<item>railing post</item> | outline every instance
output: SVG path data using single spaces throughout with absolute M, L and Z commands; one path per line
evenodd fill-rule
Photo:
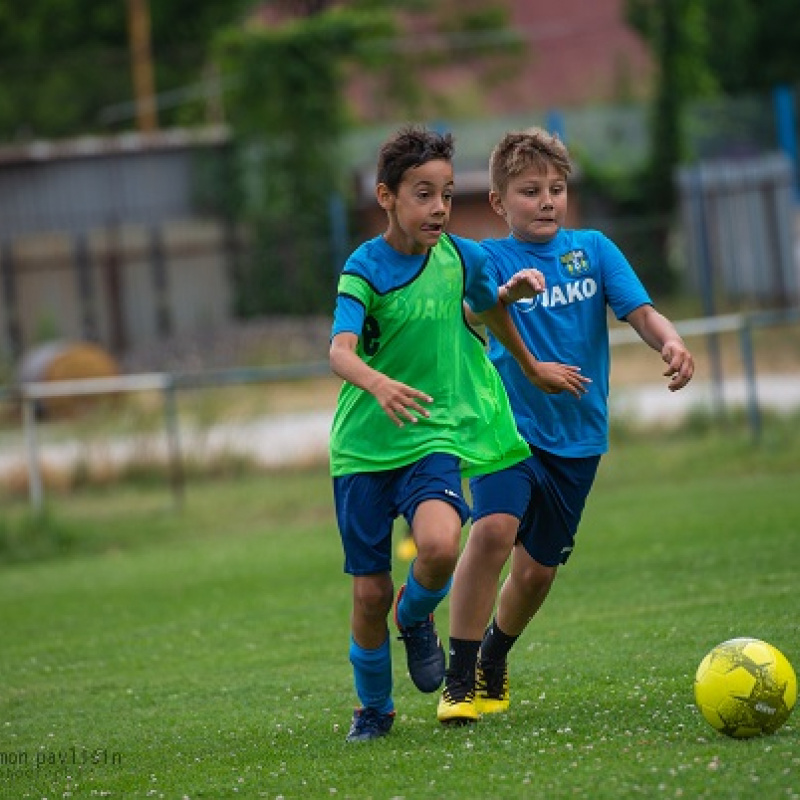
M 761 440 L 761 417 L 758 399 L 757 382 L 752 341 L 752 328 L 749 317 L 745 316 L 739 331 L 740 344 L 746 387 L 748 418 L 755 443 Z
M 702 167 L 697 167 L 690 173 L 691 177 L 689 183 L 690 199 L 695 217 L 699 242 L 699 275 L 704 314 L 708 317 L 716 316 L 714 280 L 714 269 L 709 240 L 708 215 L 706 208 L 705 185 Z M 724 383 L 719 338 L 716 332 L 708 332 L 707 341 L 711 371 L 712 406 L 717 415 L 725 419 Z M 711 195 L 709 188 L 709 200 Z
M 175 507 L 180 510 L 183 506 L 185 485 L 182 458 L 175 382 L 171 378 L 166 384 L 163 390 L 165 419 L 165 426 L 167 441 L 169 478 Z
M 23 391 L 21 396 L 22 402 L 23 424 L 28 466 L 29 494 L 32 509 L 35 514 L 39 514 L 43 511 L 44 497 L 43 484 L 39 461 L 36 422 L 36 399 L 29 396 Z

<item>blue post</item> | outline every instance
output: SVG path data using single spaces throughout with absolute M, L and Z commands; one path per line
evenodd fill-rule
M 566 139 L 565 122 L 563 113 L 556 109 L 552 109 L 547 112 L 546 121 L 546 129 L 552 134 L 557 134 L 560 140 L 566 143 Z
M 781 149 L 789 158 L 792 164 L 793 186 L 793 193 L 796 201 L 800 201 L 800 186 L 798 186 L 798 153 L 797 130 L 794 108 L 794 97 L 791 88 L 786 85 L 775 87 L 773 91 L 773 103 L 778 141 Z
M 333 275 L 338 275 L 348 255 L 347 248 L 348 243 L 347 216 L 345 201 L 339 192 L 333 192 L 329 199 L 329 216 Z

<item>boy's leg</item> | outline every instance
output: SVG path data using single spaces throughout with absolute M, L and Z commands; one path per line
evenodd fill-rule
M 476 694 L 478 710 L 482 713 L 504 712 L 509 706 L 509 692 L 507 655 L 529 622 L 545 601 L 556 576 L 557 568 L 540 564 L 531 557 L 520 544 L 514 548 L 511 570 L 502 587 L 496 615 L 491 625 L 487 628 L 481 645 L 476 678 L 477 686 Z
M 336 514 L 345 557 L 344 570 L 353 576 L 350 657 L 353 667 L 356 692 L 363 705 L 355 711 L 347 741 L 362 741 L 387 734 L 394 719 L 391 695 L 392 679 L 387 618 L 393 600 L 393 586 L 391 576 L 391 535 L 394 516 L 392 509 L 394 488 L 399 476 L 394 470 L 383 473 L 359 473 L 334 477 L 333 485 Z
M 519 529 L 510 572 L 501 590 L 495 620 L 484 636 L 478 663 L 476 701 L 481 714 L 506 710 L 509 699 L 507 663 L 507 654 L 548 595 L 560 564 L 566 563 L 573 549 L 579 522 L 599 464 L 600 457 L 564 458 L 536 449 L 525 463 L 530 472 L 534 489 Z
M 417 555 L 409 570 L 405 592 L 398 606 L 398 621 L 403 626 L 408 626 L 424 620 L 433 612 L 449 590 L 459 551 L 461 528 L 461 518 L 452 506 L 439 500 L 427 500 L 419 504 L 414 516 L 412 530 L 417 549 Z
M 410 525 L 418 553 L 409 570 L 408 580 L 400 590 L 395 607 L 395 619 L 406 649 L 408 669 L 414 683 L 421 691 L 432 692 L 438 689 L 444 677 L 445 657 L 433 620 L 433 611 L 448 592 L 459 550 L 461 529 L 469 516 L 469 509 L 464 499 L 458 458 L 448 454 L 435 453 L 421 459 L 406 470 L 396 496 L 396 508 Z
M 450 661 L 446 676 L 446 684 L 437 711 L 440 722 L 451 724 L 463 724 L 477 720 L 478 714 L 475 699 L 476 662 L 481 641 L 494 606 L 500 574 L 515 541 L 519 520 L 510 514 L 492 514 L 479 520 L 473 525 L 463 552 L 456 567 L 450 601 Z
M 496 620 L 501 631 L 508 636 L 516 638 L 523 632 L 529 622 L 542 606 L 554 582 L 558 567 L 544 565 L 532 558 L 522 545 L 517 545 L 514 549 L 511 569 L 500 591 Z
M 386 619 L 391 606 L 393 591 L 391 577 L 387 572 L 374 575 L 354 576 L 352 630 L 349 655 L 353 667 L 355 690 L 362 706 L 354 714 L 347 741 L 364 741 L 380 737 L 388 733 L 392 726 L 394 718 L 394 706 L 392 696 L 392 671 L 390 646 Z
M 420 503 L 414 515 L 412 529 L 417 546 L 418 555 L 410 566 L 406 582 L 399 592 L 395 608 L 395 620 L 406 647 L 409 672 L 417 688 L 424 692 L 437 691 L 444 677 L 445 656 L 433 622 L 433 612 L 449 591 L 460 542 L 461 517 L 450 504 L 437 500 L 427 500 Z
M 509 514 L 493 514 L 476 521 L 471 528 L 466 544 L 456 567 L 450 599 L 450 637 L 466 640 L 481 641 L 496 601 L 501 571 L 513 548 L 519 524 L 518 518 Z

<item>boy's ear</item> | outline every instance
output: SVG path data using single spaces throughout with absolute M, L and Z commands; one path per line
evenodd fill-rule
M 387 185 L 383 183 L 379 183 L 376 187 L 376 197 L 379 204 L 384 210 L 390 210 L 394 200 L 394 195 L 390 190 Z
M 491 190 L 489 194 L 489 202 L 493 210 L 501 217 L 505 217 L 505 211 L 503 207 L 501 198 L 498 192 Z

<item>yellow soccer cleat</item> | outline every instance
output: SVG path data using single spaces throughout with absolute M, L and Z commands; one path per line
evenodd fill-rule
M 459 726 L 471 724 L 478 720 L 479 714 L 475 700 L 475 686 L 472 676 L 456 676 L 448 671 L 444 689 L 437 708 L 437 718 L 443 724 L 450 726 Z
M 480 714 L 502 713 L 508 710 L 510 700 L 507 663 L 496 666 L 492 666 L 479 662 L 476 672 L 475 704 Z

